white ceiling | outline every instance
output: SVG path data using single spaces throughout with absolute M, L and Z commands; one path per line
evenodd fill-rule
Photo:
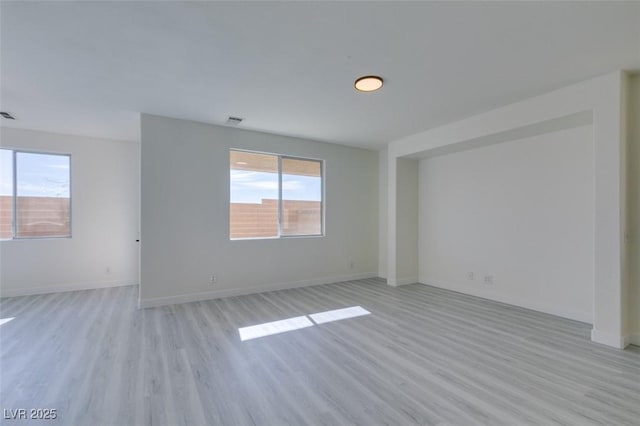
M 139 141 L 139 111 L 223 125 L 229 115 L 246 118 L 240 127 L 362 147 L 379 148 L 386 142 L 617 69 L 640 70 L 640 3 L 472 2 L 131 2 L 1 2 L 1 109 L 15 114 L 16 122 L 2 121 L 7 126 Z M 365 94 L 353 90 L 354 79 L 365 74 L 380 74 L 387 82 L 380 92 Z

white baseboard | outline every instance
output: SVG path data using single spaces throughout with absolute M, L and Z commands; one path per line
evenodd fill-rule
M 630 336 L 629 343 L 638 346 L 640 346 L 640 334 L 633 334 Z
M 206 300 L 260 293 L 271 291 L 290 289 L 318 285 L 334 283 L 361 279 L 376 278 L 378 273 L 362 273 L 349 275 L 329 277 L 291 282 L 268 284 L 259 286 L 217 290 L 213 291 L 185 294 L 165 297 L 146 299 L 139 299 L 139 308 L 147 308 Z
M 624 349 L 629 344 L 631 340 L 631 336 L 621 336 L 603 332 L 592 328 L 591 333 L 591 341 L 620 349 Z
M 477 281 L 473 284 L 449 281 L 423 279 L 420 283 L 458 292 L 486 299 L 517 306 L 565 318 L 587 323 L 592 324 L 592 313 L 575 311 L 558 306 L 529 301 L 506 295 L 490 294 L 486 292 L 487 288 L 493 285 L 478 284 Z
M 81 283 L 71 284 L 57 285 L 37 287 L 0 289 L 0 298 L 13 297 L 63 292 L 115 287 L 137 285 L 138 283 L 134 281 L 98 281 L 96 282 Z

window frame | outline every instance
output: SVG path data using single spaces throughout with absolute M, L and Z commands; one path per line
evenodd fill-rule
M 303 157 L 293 155 L 237 148 L 229 148 L 227 165 L 230 164 L 231 151 L 273 156 L 277 157 L 278 171 L 278 235 L 270 237 L 249 237 L 235 238 L 231 237 L 231 218 L 229 213 L 228 228 L 229 241 L 273 240 L 291 239 L 304 238 L 321 238 L 326 236 L 326 227 L 325 222 L 326 218 L 325 185 L 325 180 L 326 160 L 317 158 Z M 288 159 L 317 162 L 320 166 L 320 192 L 321 194 L 320 207 L 321 216 L 320 233 L 316 234 L 301 234 L 289 235 L 283 234 L 283 201 L 282 196 L 283 192 L 282 183 L 282 159 Z M 231 179 L 229 173 L 229 182 L 228 211 L 230 214 L 231 202 Z
M 12 238 L 0 239 L 0 241 L 38 240 L 57 239 L 71 239 L 73 236 L 73 184 L 72 161 L 72 153 L 67 153 L 35 150 L 18 148 L 0 147 L 0 149 L 11 151 L 12 161 L 12 202 Z M 26 154 L 32 154 L 58 156 L 67 157 L 69 166 L 69 231 L 68 235 L 52 236 L 18 236 L 18 222 L 17 189 L 18 185 L 17 178 L 17 157 L 19 153 Z

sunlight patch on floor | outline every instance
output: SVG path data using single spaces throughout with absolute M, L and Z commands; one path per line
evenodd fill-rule
M 320 324 L 366 315 L 371 313 L 360 306 L 351 307 L 322 312 L 320 313 L 310 314 L 309 316 L 316 324 Z
M 300 316 L 292 318 L 276 321 L 260 324 L 247 327 L 239 328 L 240 339 L 243 341 L 290 331 L 313 326 L 314 324 L 305 316 Z
M 333 310 L 302 316 L 239 328 L 240 340 L 244 341 L 300 329 L 335 321 L 362 316 L 371 314 L 370 312 L 360 306 L 351 307 Z
M 14 317 L 10 317 L 12 318 L 4 318 L 0 319 L 0 325 L 2 325 L 14 319 Z

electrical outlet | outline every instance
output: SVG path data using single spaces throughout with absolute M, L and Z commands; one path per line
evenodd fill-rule
M 217 276 L 215 275 L 211 275 L 210 278 L 210 282 L 211 284 L 215 284 L 217 281 Z
M 487 284 L 493 284 L 494 282 L 494 276 L 489 274 L 486 274 L 484 277 L 484 283 Z
M 474 272 L 468 272 L 467 276 L 468 280 L 474 280 Z
M 355 262 L 353 261 L 351 261 L 350 264 L 350 269 L 353 270 L 355 266 Z

